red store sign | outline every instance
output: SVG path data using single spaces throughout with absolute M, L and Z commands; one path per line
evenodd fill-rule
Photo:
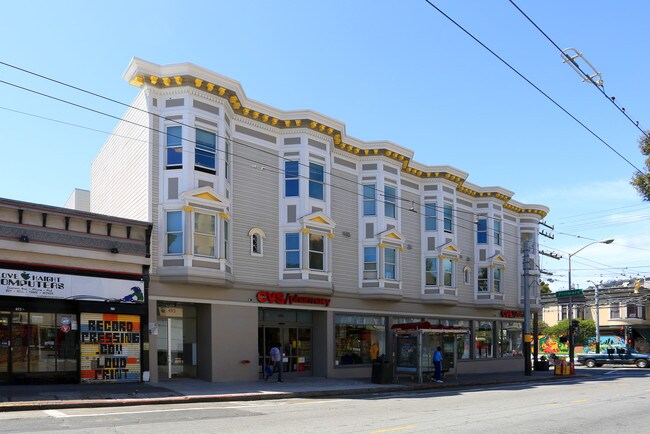
M 501 316 L 505 318 L 522 318 L 524 317 L 524 313 L 520 311 L 505 310 L 501 310 Z
M 257 294 L 257 299 L 259 303 L 278 304 L 284 305 L 299 304 L 307 304 L 318 305 L 326 307 L 330 306 L 331 299 L 322 297 L 304 296 L 296 294 L 268 291 L 259 291 Z

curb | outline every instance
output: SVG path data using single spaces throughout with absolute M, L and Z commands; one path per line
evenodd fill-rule
M 341 389 L 285 392 L 251 393 L 225 394 L 191 395 L 145 398 L 93 399 L 84 400 L 34 401 L 6 402 L 0 404 L 0 412 L 46 410 L 70 408 L 87 408 L 120 407 L 142 405 L 155 405 L 181 403 L 219 402 L 230 401 L 254 401 L 299 398 L 325 397 L 412 391 L 436 390 L 502 384 L 521 384 L 526 383 L 552 381 L 557 379 L 578 377 L 574 376 L 558 376 L 532 377 L 528 379 L 504 380 L 486 380 L 463 384 L 456 381 L 450 381 L 442 384 L 426 383 L 422 384 L 390 385 L 378 387 L 363 387 L 351 389 Z

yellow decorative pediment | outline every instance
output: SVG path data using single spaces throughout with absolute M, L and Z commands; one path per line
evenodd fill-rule
M 332 233 L 332 232 L 336 225 L 334 221 L 327 215 L 324 212 L 320 211 L 305 216 L 299 219 L 299 222 L 305 227 L 309 226 L 313 228 L 315 227 L 322 231 Z
M 381 243 L 388 243 L 394 246 L 401 246 L 405 243 L 405 239 L 402 234 L 395 229 L 389 229 L 377 235 Z
M 221 202 L 217 197 L 212 194 L 208 192 L 203 192 L 205 193 L 195 194 L 194 197 L 195 197 L 213 201 L 220 202 Z
M 312 219 L 311 218 L 310 222 L 314 222 L 324 224 L 329 224 L 329 222 L 325 219 L 321 217 L 316 217 Z
M 462 256 L 459 249 L 453 242 L 449 242 L 439 247 L 440 256 L 445 258 L 458 259 Z
M 401 240 L 401 239 L 398 235 L 394 233 L 391 233 L 386 235 L 386 238 L 391 238 Z

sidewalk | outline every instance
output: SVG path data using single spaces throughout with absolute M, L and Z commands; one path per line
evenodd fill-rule
M 374 384 L 368 379 L 330 379 L 318 377 L 308 377 L 288 378 L 282 383 L 261 381 L 214 383 L 193 379 L 177 379 L 156 383 L 96 384 L 30 385 L 18 385 L 0 386 L 0 411 L 37 410 L 79 407 L 97 407 L 139 405 L 186 402 L 233 401 L 327 396 L 414 390 L 438 389 L 496 384 L 512 384 L 554 380 L 567 377 L 555 376 L 552 370 L 547 371 L 533 371 L 530 377 L 521 372 L 482 374 L 463 374 L 456 378 L 448 374 L 444 383 L 423 383 L 403 381 L 391 384 Z

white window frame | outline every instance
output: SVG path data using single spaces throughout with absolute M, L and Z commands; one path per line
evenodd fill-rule
M 217 258 L 219 254 L 218 249 L 218 228 L 219 220 L 217 216 L 213 214 L 200 211 L 196 211 L 193 213 L 192 236 L 193 249 L 192 251 L 194 256 L 197 256 L 211 258 Z M 205 216 L 212 219 L 213 232 L 202 232 L 197 229 L 197 225 L 200 217 Z M 197 247 L 203 243 L 197 243 L 197 237 L 204 238 L 212 240 L 212 253 L 210 254 L 197 252 Z
M 310 232 L 308 235 L 308 255 L 309 269 L 316 271 L 327 271 L 327 235 L 320 233 Z M 321 258 L 322 268 L 314 268 L 312 265 L 312 255 L 319 255 Z M 312 249 L 312 238 L 319 237 L 321 241 L 322 245 L 322 250 L 316 250 Z
M 493 227 L 494 245 L 499 246 L 501 246 L 502 242 L 502 220 L 498 219 L 493 219 Z
M 453 288 L 457 287 L 456 286 L 455 269 L 455 261 L 451 258 L 445 257 L 441 259 L 442 265 L 442 275 L 443 279 L 442 282 L 442 286 Z M 451 264 L 451 272 L 448 272 L 445 265 Z M 450 277 L 450 285 L 447 284 L 447 275 L 451 276 Z
M 183 211 L 179 210 L 170 210 L 165 213 L 165 230 L 166 250 L 165 248 L 166 255 L 183 255 L 184 251 L 184 233 L 183 229 L 184 225 L 184 220 Z M 169 252 L 169 234 L 180 234 L 180 243 L 181 247 L 180 252 Z M 169 214 L 180 214 L 180 230 L 170 231 L 169 228 Z
M 254 228 L 249 231 L 250 243 L 250 252 L 251 256 L 256 256 L 260 257 L 264 255 L 264 250 L 263 241 L 266 236 L 263 230 L 259 228 Z M 257 240 L 257 251 L 254 247 L 255 240 Z
M 439 286 L 440 278 L 439 274 L 440 266 L 440 258 L 437 256 L 430 256 L 425 258 L 425 262 L 424 266 L 425 270 L 425 286 L 431 287 L 435 287 Z M 429 271 L 427 265 L 429 263 L 433 263 L 435 266 L 435 270 L 432 272 Z M 435 281 L 434 283 L 427 283 L 427 279 L 430 275 Z
M 383 258 L 383 279 L 391 281 L 399 281 L 399 250 L 394 247 L 384 247 Z M 391 278 L 387 277 L 387 270 L 390 263 L 394 269 L 394 276 Z M 388 262 L 387 258 L 387 254 L 386 254 L 389 250 L 394 252 L 394 262 Z
M 378 246 L 363 246 L 363 280 L 378 280 Z M 374 251 L 374 262 L 366 261 L 366 250 L 370 251 L 370 250 Z M 371 268 L 372 265 L 375 268 Z
M 183 129 L 181 125 L 166 125 L 165 130 L 165 169 L 178 169 L 182 168 L 183 162 L 182 154 L 183 150 L 183 141 L 182 137 Z M 169 154 L 171 150 L 180 154 L 181 158 L 181 162 L 177 164 L 169 164 Z M 170 128 L 180 128 L 180 137 L 170 133 Z M 170 145 L 170 136 L 174 139 L 178 138 L 178 143 L 174 143 Z
M 195 127 L 195 159 L 194 164 L 195 170 L 200 170 L 205 171 L 212 172 L 216 173 L 217 169 L 218 161 L 217 155 L 218 143 L 218 136 L 217 132 L 204 128 Z M 199 131 L 210 134 L 214 136 L 214 150 L 207 150 L 204 148 L 199 148 L 199 144 L 197 136 Z M 199 162 L 196 157 L 199 153 L 199 149 L 203 153 L 212 155 L 214 158 L 214 163 L 213 167 L 210 167 L 199 164 Z
M 397 219 L 397 187 L 392 185 L 387 185 L 387 183 L 384 187 L 384 216 L 388 218 Z M 389 193 L 386 189 L 392 189 L 395 193 Z
M 364 216 L 376 216 L 377 214 L 376 188 L 376 184 L 363 184 L 362 189 L 362 195 L 363 201 L 362 212 Z M 371 214 L 366 212 L 366 204 L 369 204 L 372 203 L 373 211 Z M 371 193 L 371 195 L 366 195 L 367 191 Z
M 453 204 L 445 203 L 443 207 L 443 229 L 445 233 L 452 233 L 452 235 L 454 231 L 453 222 L 453 211 L 454 209 Z M 447 222 L 449 222 L 449 229 L 447 229 Z
M 302 265 L 302 240 L 301 233 L 297 231 L 291 231 L 284 234 L 284 259 L 283 266 L 284 270 L 300 270 Z M 287 267 L 287 255 L 291 252 L 298 252 L 298 267 Z M 298 239 L 298 248 L 289 250 L 287 246 L 287 235 L 297 235 Z

